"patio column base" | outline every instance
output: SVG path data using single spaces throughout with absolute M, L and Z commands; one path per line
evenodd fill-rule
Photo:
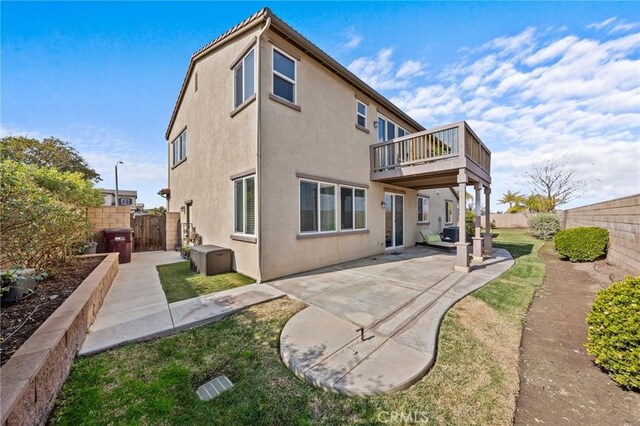
M 473 260 L 478 262 L 482 262 L 483 260 L 483 252 L 482 248 L 483 244 L 483 238 L 481 237 L 474 237 L 472 238 L 473 244 Z
M 488 256 L 489 256 L 493 253 L 492 242 L 492 237 L 490 231 L 489 233 L 485 233 L 484 237 L 483 250 L 483 255 Z
M 468 254 L 470 244 L 468 243 L 456 242 L 456 255 L 455 270 L 461 272 L 469 272 L 470 268 L 469 267 L 469 252 Z

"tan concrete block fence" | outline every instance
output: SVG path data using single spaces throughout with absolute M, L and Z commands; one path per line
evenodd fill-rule
M 562 213 L 564 228 L 570 228 L 584 226 L 596 226 L 605 228 L 609 230 L 610 242 L 607 258 L 611 263 L 640 276 L 640 193 L 630 196 L 566 210 Z
M 57 395 L 68 375 L 74 359 L 85 338 L 88 329 L 93 322 L 118 271 L 118 253 L 113 253 L 106 255 L 90 255 L 106 257 L 64 302 L 31 336 L 0 369 L 0 380 L 1 386 L 0 401 L 1 425 L 36 425 L 45 423 Z
M 94 224 L 95 230 L 94 238 L 98 243 L 97 252 L 105 252 L 105 243 L 101 230 L 109 228 L 131 228 L 131 221 L 130 217 L 132 208 L 128 207 L 102 206 L 104 207 L 91 208 L 87 208 L 87 218 Z

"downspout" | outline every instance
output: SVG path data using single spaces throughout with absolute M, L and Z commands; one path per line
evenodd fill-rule
M 265 25 L 258 35 L 256 43 L 257 45 L 256 56 L 258 67 L 258 74 L 256 91 L 257 119 L 257 151 L 256 173 L 258 202 L 258 224 L 257 228 L 258 262 L 258 273 L 257 282 L 262 283 L 262 210 L 262 196 L 261 183 L 262 179 L 261 168 L 261 98 L 262 67 L 261 52 L 261 36 L 269 29 L 272 17 L 268 16 Z

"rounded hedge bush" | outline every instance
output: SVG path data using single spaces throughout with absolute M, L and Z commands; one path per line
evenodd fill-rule
M 561 228 L 560 219 L 557 214 L 551 213 L 541 213 L 530 217 L 528 220 L 528 226 L 531 234 L 538 239 L 547 240 L 551 240 L 553 237 Z
M 587 261 L 593 261 L 602 257 L 606 254 L 609 238 L 608 230 L 600 227 L 578 227 L 564 230 L 557 233 L 554 238 L 555 248 L 561 259 L 568 259 L 572 262 Z
M 613 284 L 608 288 L 598 291 L 597 296 L 587 317 L 588 333 L 588 343 L 585 345 L 589 353 L 595 356 L 595 362 L 609 373 L 612 378 L 623 387 L 630 389 L 640 390 L 640 276 L 635 277 L 628 277 L 624 280 Z

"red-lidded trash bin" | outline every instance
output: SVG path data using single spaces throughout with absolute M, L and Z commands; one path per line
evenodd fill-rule
M 133 229 L 129 228 L 109 228 L 102 231 L 106 241 L 107 252 L 119 252 L 119 264 L 129 263 L 131 259 L 132 247 L 132 241 Z

